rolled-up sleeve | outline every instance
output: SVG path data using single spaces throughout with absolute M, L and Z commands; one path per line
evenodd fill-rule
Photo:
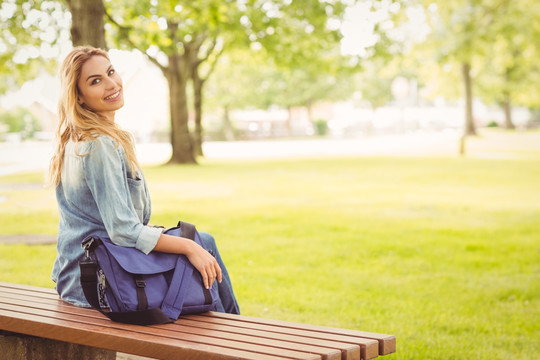
M 147 226 L 143 226 L 139 235 L 137 239 L 137 242 L 135 247 L 144 253 L 147 254 L 153 250 L 162 232 L 162 228 L 156 228 Z
M 154 248 L 161 234 L 161 229 L 143 225 L 142 210 L 134 207 L 134 199 L 142 199 L 146 193 L 146 186 L 143 179 L 129 178 L 129 165 L 123 152 L 110 137 L 100 136 L 89 145 L 88 153 L 84 158 L 84 166 L 85 178 L 101 216 L 101 220 L 112 242 L 121 246 L 134 247 L 147 254 Z M 144 206 L 144 201 L 135 201 L 138 207 Z

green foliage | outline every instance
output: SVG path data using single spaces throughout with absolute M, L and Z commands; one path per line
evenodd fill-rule
M 343 1 L 334 1 L 330 2 L 313 0 L 285 1 L 279 0 L 265 1 L 249 0 L 244 9 L 246 15 L 245 30 L 250 42 L 254 44 L 256 49 L 261 45 L 275 61 L 278 65 L 290 68 L 304 68 L 307 72 L 311 66 L 319 69 L 323 66 L 330 67 L 336 54 L 335 50 L 341 37 L 339 29 L 331 25 L 333 21 L 340 21 L 345 7 Z
M 537 61 L 540 30 L 535 24 L 540 20 L 540 5 L 535 0 L 513 1 L 497 1 L 489 0 L 471 1 L 467 0 L 433 1 L 401 1 L 401 10 L 393 18 L 398 26 L 405 26 L 411 21 L 410 14 L 420 9 L 430 30 L 425 39 L 419 39 L 404 55 L 412 59 L 417 59 L 420 78 L 425 82 L 429 82 L 432 93 L 450 98 L 462 96 L 461 64 L 467 63 L 471 65 L 475 96 L 480 96 L 487 104 L 498 104 L 510 98 L 515 105 L 533 106 L 537 104 L 538 82 L 540 75 Z M 388 35 L 389 31 L 383 31 L 381 36 Z M 401 49 L 407 49 L 405 45 L 401 42 Z M 395 41 L 387 44 L 394 47 Z M 407 38 L 408 44 L 412 40 Z
M 396 75 L 397 71 L 385 71 L 385 66 L 379 58 L 375 58 L 368 62 L 365 62 L 363 71 L 357 74 L 354 79 L 355 81 L 356 87 L 360 92 L 362 96 L 362 99 L 367 101 L 373 109 L 383 106 L 392 100 L 391 84 L 393 79 Z
M 490 27 L 491 36 L 490 43 L 485 55 L 483 64 L 480 68 L 478 79 L 478 85 L 479 94 L 485 102 L 498 104 L 510 100 L 516 104 L 530 107 L 539 105 L 539 92 L 537 84 L 540 79 L 540 70 L 537 59 L 540 55 L 538 45 L 540 38 L 540 29 L 536 26 L 530 26 L 540 20 L 540 4 L 535 1 L 524 0 L 515 2 L 503 2 L 494 14 Z
M 4 125 L 2 126 L 5 128 L 5 132 L 20 132 L 23 138 L 30 138 L 37 131 L 41 130 L 39 120 L 38 118 L 25 108 L 20 107 L 7 111 L 0 111 L 0 126 Z M 0 133 L 3 131 L 0 129 Z
M 3 0 L 0 6 L 0 95 L 12 88 L 20 86 L 24 82 L 33 78 L 45 70 L 52 72 L 56 64 L 56 58 L 60 55 L 62 43 L 69 39 L 69 17 L 63 2 L 55 1 L 35 0 L 31 1 L 23 0 Z
M 499 126 L 497 122 L 493 120 L 491 120 L 491 122 L 490 120 L 486 126 L 487 127 L 495 128 Z
M 328 73 L 321 69 L 319 73 L 311 73 L 300 68 L 285 68 L 277 65 L 270 55 L 263 51 L 252 52 L 238 49 L 227 53 L 222 56 L 211 79 L 208 83 L 207 95 L 212 108 L 222 107 L 243 108 L 254 107 L 264 109 L 274 105 L 284 108 L 296 106 L 310 106 L 318 101 L 325 100 L 342 100 L 350 95 L 354 87 L 353 78 L 347 69 L 342 69 L 336 73 Z
M 328 124 L 326 120 L 324 119 L 318 119 L 314 121 L 314 122 L 316 133 L 317 135 L 322 136 L 326 135 L 328 131 Z
M 232 278 L 243 314 L 393 334 L 399 339 L 397 353 L 388 359 L 534 359 L 539 346 L 540 294 L 538 241 L 540 208 L 540 194 L 537 189 L 540 178 L 539 151 L 523 159 L 508 160 L 500 159 L 415 158 L 396 157 L 299 159 L 241 161 L 204 161 L 202 166 L 149 167 L 145 169 L 153 200 L 153 223 L 169 225 L 182 218 L 215 235 Z M 54 234 L 57 218 L 51 188 L 8 192 L 4 181 L 0 196 L 8 197 L 0 206 L 0 233 L 7 234 L 44 232 Z M 53 287 L 49 277 L 54 257 L 54 246 L 0 245 L 0 280 Z M 6 183 L 38 181 L 40 173 L 33 176 L 11 176 Z M 37 218 L 50 225 L 47 230 L 34 228 Z M 6 226 L 17 216 L 22 222 L 16 227 Z M 15 216 L 5 218 L 13 210 Z

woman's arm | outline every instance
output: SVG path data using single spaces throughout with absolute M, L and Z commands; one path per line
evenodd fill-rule
M 82 145 L 80 152 L 86 154 L 83 158 L 83 166 L 84 178 L 90 192 L 86 200 L 91 208 L 96 205 L 100 216 L 95 216 L 95 221 L 98 226 L 103 225 L 109 237 L 114 244 L 121 246 L 134 247 L 146 254 L 153 249 L 161 233 L 160 229 L 143 225 L 144 218 L 143 214 L 145 205 L 143 197 L 146 190 L 144 180 L 135 178 L 129 171 L 129 167 L 123 149 L 117 146 L 115 141 L 107 136 L 98 136 L 97 138 Z M 79 206 L 85 206 L 84 202 Z
M 212 283 L 213 284 L 216 279 L 221 283 L 222 279 L 222 272 L 215 258 L 207 251 L 195 242 L 186 238 L 173 236 L 165 234 L 161 234 L 153 250 L 162 252 L 180 254 L 184 254 L 195 268 L 201 273 L 204 285 L 208 289 Z
M 160 229 L 142 224 L 142 220 L 138 215 L 134 205 L 131 190 L 138 191 L 143 184 L 143 180 L 129 178 L 126 169 L 128 165 L 124 163 L 115 142 L 107 136 L 101 136 L 90 143 L 91 147 L 87 149 L 88 153 L 84 158 L 85 179 L 100 213 L 103 224 L 110 238 L 116 245 L 134 247 L 147 254 L 153 250 L 186 255 L 191 264 L 201 273 L 205 287 L 209 287 L 216 278 L 221 282 L 221 270 L 213 256 L 195 242 L 189 239 L 162 234 Z

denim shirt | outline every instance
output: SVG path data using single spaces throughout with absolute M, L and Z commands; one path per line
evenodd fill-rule
M 154 248 L 161 233 L 160 229 L 147 226 L 151 212 L 151 202 L 143 174 L 139 172 L 135 174 L 131 172 L 127 156 L 123 148 L 110 137 L 102 135 L 93 140 L 84 142 L 69 142 L 66 146 L 60 184 L 55 188 L 60 217 L 58 231 L 57 255 L 52 272 L 52 279 L 56 284 L 56 290 L 63 300 L 78 306 L 89 307 L 80 285 L 79 261 L 83 259 L 84 253 L 80 243 L 88 236 L 108 237 L 118 245 L 136 248 L 146 254 Z

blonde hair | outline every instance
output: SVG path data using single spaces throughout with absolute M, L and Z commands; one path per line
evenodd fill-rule
M 49 178 L 50 184 L 56 186 L 60 183 L 66 145 L 70 140 L 76 143 L 94 139 L 100 135 L 106 135 L 115 140 L 118 146 L 122 146 L 128 158 L 132 172 L 136 172 L 139 166 L 136 158 L 133 139 L 130 133 L 119 128 L 117 124 L 78 102 L 79 92 L 78 84 L 84 63 L 94 56 L 102 56 L 110 61 L 108 54 L 104 50 L 88 46 L 80 46 L 73 49 L 66 57 L 60 69 L 61 91 L 58 107 L 58 116 L 59 120 L 56 131 L 56 139 L 55 150 L 49 166 Z M 83 157 L 88 154 L 76 154 Z

